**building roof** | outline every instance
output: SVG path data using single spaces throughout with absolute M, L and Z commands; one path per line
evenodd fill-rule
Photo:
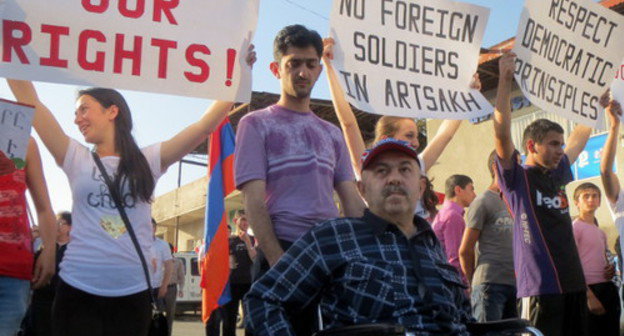
M 240 104 L 236 105 L 230 114 L 230 120 L 235 130 L 241 118 L 249 112 L 265 108 L 277 102 L 281 98 L 279 94 L 264 92 L 258 92 L 254 91 L 252 94 L 251 102 L 247 104 Z M 377 120 L 382 116 L 364 112 L 352 107 L 358 122 L 359 126 L 364 138 L 365 142 L 371 141 L 374 137 L 374 128 Z M 310 105 L 313 112 L 321 118 L 339 126 L 339 122 L 333 107 L 331 100 L 317 99 L 312 99 Z M 206 154 L 207 148 L 207 143 L 203 143 L 192 153 L 197 154 Z
M 478 70 L 482 84 L 482 91 L 487 91 L 495 88 L 498 82 L 498 59 L 500 58 L 502 50 L 509 50 L 513 48 L 515 40 L 515 38 L 513 37 L 498 43 L 486 49 L 484 47 L 481 51 Z M 617 12 L 624 15 L 624 0 L 602 0 L 600 4 Z
M 264 92 L 258 92 L 254 91 L 252 94 L 251 102 L 247 104 L 237 104 L 230 113 L 229 117 L 232 125 L 236 131 L 238 123 L 243 116 L 252 111 L 263 109 L 277 102 L 281 98 L 279 94 Z M 375 126 L 381 115 L 364 112 L 352 106 L 353 111 L 358 122 L 365 143 L 370 143 L 374 138 Z M 317 116 L 334 124 L 340 128 L 340 125 L 331 100 L 317 99 L 312 98 L 310 106 L 312 110 Z M 427 141 L 426 132 L 426 124 L 424 120 L 417 121 L 420 130 L 419 137 L 420 144 L 426 145 Z M 192 154 L 206 155 L 207 151 L 207 143 L 202 143 Z

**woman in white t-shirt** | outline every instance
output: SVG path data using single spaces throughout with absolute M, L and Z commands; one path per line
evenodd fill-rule
M 90 335 L 131 336 L 146 335 L 151 317 L 150 299 L 141 263 L 113 200 L 88 148 L 67 136 L 53 115 L 39 100 L 32 82 L 9 80 L 9 84 L 18 101 L 36 106 L 33 126 L 56 161 L 67 175 L 72 190 L 74 223 L 71 234 L 71 239 L 60 267 L 60 282 L 53 308 L 53 335 L 84 335 L 86 329 Z M 220 123 L 234 103 L 216 101 L 199 120 L 168 140 L 140 149 L 131 134 L 132 122 L 129 108 L 121 94 L 113 89 L 95 88 L 79 92 L 74 121 L 87 143 L 93 144 L 93 149 L 99 156 L 108 174 L 122 194 L 123 204 L 146 259 L 151 260 L 152 231 L 150 203 L 156 182 L 167 168 L 199 145 Z M 250 46 L 247 62 L 251 65 L 255 60 L 255 54 Z

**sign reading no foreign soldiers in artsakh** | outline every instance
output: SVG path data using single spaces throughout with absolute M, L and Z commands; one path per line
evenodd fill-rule
M 91 86 L 99 86 L 234 101 L 250 101 L 251 72 L 245 61 L 247 49 L 256 27 L 259 0 L 198 0 L 194 1 L 178 0 L 0 0 L 2 59 L 0 76 L 12 78 Z
M 491 104 L 477 91 L 469 88 L 472 77 L 477 69 L 481 43 L 489 15 L 487 8 L 445 0 L 430 1 L 420 0 L 334 0 L 331 18 L 331 36 L 335 41 L 334 67 L 350 103 L 364 111 L 380 114 L 415 118 L 460 119 L 476 118 L 494 112 Z
M 526 0 L 515 42 L 514 51 L 517 55 L 515 78 L 523 93 L 535 105 L 548 112 L 553 112 L 579 123 L 594 127 L 601 124 L 604 113 L 599 104 L 600 97 L 610 86 L 622 61 L 624 53 L 624 16 L 617 13 L 591 0 Z

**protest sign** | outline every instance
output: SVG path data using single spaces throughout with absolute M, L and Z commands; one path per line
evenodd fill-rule
M 476 118 L 494 112 L 490 103 L 476 90 L 471 90 L 468 85 L 477 68 L 481 43 L 489 15 L 488 8 L 446 0 L 435 1 L 411 0 L 334 0 L 331 18 L 331 35 L 335 41 L 333 64 L 350 103 L 362 110 L 379 114 L 418 118 L 453 119 L 467 119 Z
M 624 63 L 623 61 L 619 68 L 617 69 L 615 78 L 612 84 L 611 89 L 613 98 L 619 102 L 624 107 Z M 624 115 L 622 115 L 620 119 L 624 120 Z
M 600 97 L 609 87 L 624 55 L 624 17 L 617 13 L 591 0 L 527 0 L 522 13 L 513 51 L 517 54 L 515 78 L 523 93 L 533 104 L 546 111 L 556 113 L 574 121 L 593 127 L 600 125 L 604 114 L 599 104 Z
M 0 99 L 0 150 L 7 157 L 13 161 L 17 169 L 22 169 L 25 164 L 27 150 L 31 129 L 32 121 L 35 109 L 31 106 Z
M 90 86 L 100 86 L 233 101 L 250 101 L 251 72 L 245 61 L 247 48 L 256 28 L 259 0 L 199 1 L 153 0 L 0 0 L 2 39 L 2 64 L 0 76 L 13 78 Z

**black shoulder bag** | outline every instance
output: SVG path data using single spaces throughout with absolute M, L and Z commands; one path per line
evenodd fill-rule
M 92 155 L 97 166 L 108 188 L 117 209 L 123 221 L 127 231 L 135 248 L 141 262 L 148 288 L 152 307 L 152 318 L 149 330 L 149 336 L 168 336 L 168 325 L 165 317 L 158 307 L 155 295 L 152 288 L 146 260 L 138 242 L 138 240 L 123 206 L 122 205 L 120 193 L 113 184 L 102 163 L 97 153 L 92 152 Z

